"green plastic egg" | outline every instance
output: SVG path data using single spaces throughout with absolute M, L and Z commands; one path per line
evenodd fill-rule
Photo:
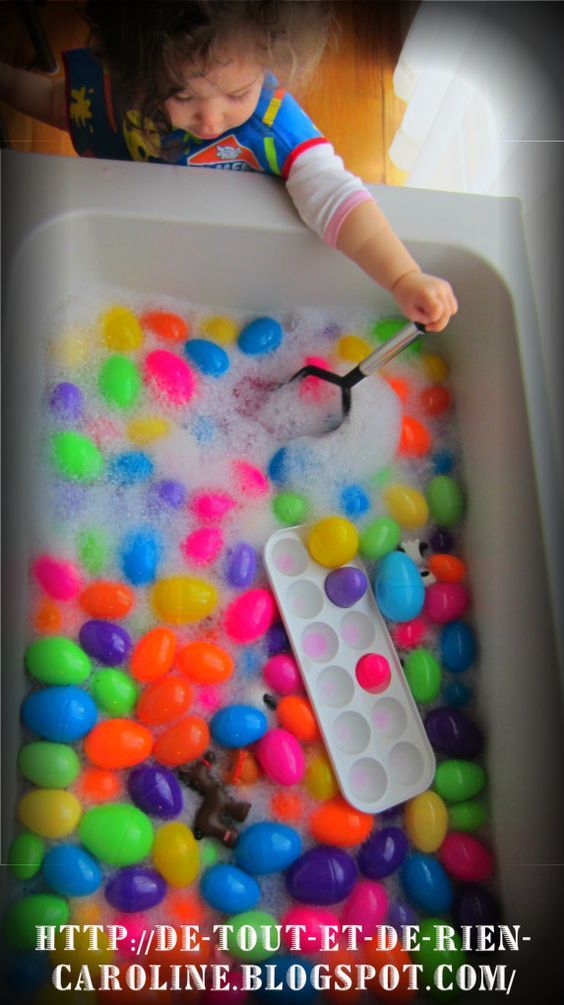
M 431 479 L 426 488 L 425 494 L 432 519 L 441 526 L 451 526 L 460 520 L 464 511 L 464 501 L 460 487 L 452 478 L 446 475 L 438 475 Z
M 108 548 L 104 532 L 98 528 L 87 528 L 80 532 L 78 536 L 78 552 L 80 561 L 85 570 L 94 576 L 99 574 L 103 570 L 108 558 Z
M 393 317 L 379 320 L 373 327 L 371 333 L 373 338 L 382 343 L 386 342 L 394 335 L 408 324 L 407 319 L 402 317 Z M 419 354 L 422 348 L 421 339 L 419 337 L 404 350 L 405 353 L 414 354 Z
M 95 807 L 85 812 L 79 827 L 79 836 L 82 843 L 97 859 L 110 865 L 127 866 L 139 862 L 149 854 L 153 843 L 154 835 L 153 827 L 147 815 L 137 808 L 129 804 L 111 803 Z
M 468 760 L 460 759 L 450 759 L 438 765 L 434 781 L 434 789 L 447 801 L 460 803 L 473 798 L 484 788 L 486 779 L 484 769 L 478 764 Z
M 457 831 L 470 832 L 478 830 L 486 823 L 488 816 L 487 809 L 483 802 L 476 800 L 469 800 L 452 806 L 449 810 L 449 827 L 453 830 Z
M 227 924 L 233 926 L 233 931 L 228 934 L 227 938 L 229 951 L 234 956 L 247 962 L 259 962 L 271 956 L 275 950 L 266 949 L 265 941 L 276 947 L 276 928 L 278 923 L 272 915 L 262 911 L 252 910 L 229 917 Z M 256 945 L 252 948 L 247 950 L 240 948 L 237 939 L 238 934 L 243 925 L 255 930 L 257 936 Z M 262 930 L 263 926 L 271 931 L 263 933 L 267 936 L 265 940 Z
M 51 442 L 51 460 L 58 474 L 72 481 L 85 482 L 92 482 L 101 475 L 104 467 L 104 461 L 101 452 L 92 440 L 78 433 L 71 431 L 65 431 L 53 435 Z
M 92 677 L 91 686 L 91 693 L 97 705 L 110 716 L 129 717 L 133 712 L 138 697 L 139 689 L 135 681 L 126 673 L 120 670 L 112 668 L 106 668 L 96 672 Z
M 26 668 L 33 677 L 44 684 L 61 685 L 70 685 L 79 684 L 85 681 L 91 673 L 91 661 L 84 651 L 72 640 L 57 635 L 40 639 L 27 647 L 25 655 Z
M 134 362 L 122 355 L 112 355 L 105 361 L 100 370 L 98 380 L 98 386 L 101 394 L 107 403 L 123 410 L 131 409 L 135 404 L 139 395 L 141 384 L 141 378 L 138 368 Z
M 380 559 L 395 549 L 401 541 L 401 530 L 399 525 L 392 517 L 381 516 L 370 522 L 360 533 L 359 549 L 362 555 L 370 559 Z
M 306 518 L 309 507 L 308 501 L 302 494 L 291 492 L 281 492 L 274 497 L 272 505 L 274 513 L 277 518 L 282 524 L 290 526 L 303 522 Z
M 11 947 L 22 949 L 35 950 L 37 939 L 36 925 L 51 925 L 58 926 L 67 924 L 70 916 L 70 910 L 67 901 L 61 897 L 50 894 L 34 894 L 24 897 L 12 905 L 6 913 L 4 921 L 4 929 L 6 940 Z
M 32 878 L 40 869 L 45 852 L 45 844 L 41 837 L 29 831 L 24 831 L 13 840 L 10 846 L 8 859 L 11 870 L 18 879 L 25 880 Z
M 433 701 L 439 694 L 441 682 L 441 667 L 434 655 L 428 650 L 424 648 L 418 648 L 409 652 L 404 661 L 404 671 L 411 691 L 415 700 L 422 704 Z
M 453 948 L 437 948 L 437 926 L 444 926 L 445 922 L 435 918 L 424 918 L 419 923 L 418 949 L 410 949 L 410 953 L 413 963 L 421 965 L 423 969 L 419 979 L 419 987 L 430 988 L 428 994 L 437 1001 L 455 1001 L 462 995 L 461 990 L 457 987 L 455 977 L 457 970 L 466 963 L 466 956 L 462 946 L 460 937 L 456 931 L 452 937 Z M 446 988 L 453 984 L 452 990 L 440 990 L 436 985 L 438 981 L 437 968 L 443 966 L 449 968 L 442 971 L 442 982 Z
M 43 741 L 37 741 L 25 745 L 20 751 L 18 759 L 18 765 L 19 769 L 26 779 L 41 788 L 53 789 L 66 788 L 73 783 L 78 776 L 81 766 L 79 758 L 72 747 L 62 743 Z

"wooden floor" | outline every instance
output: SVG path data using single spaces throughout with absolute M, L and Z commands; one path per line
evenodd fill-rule
M 333 143 L 348 168 L 370 182 L 397 185 L 403 183 L 404 176 L 385 155 L 403 115 L 404 105 L 393 95 L 392 76 L 404 38 L 417 7 L 415 0 L 380 2 L 369 0 L 337 0 L 335 6 L 339 28 L 337 44 L 326 53 L 320 68 L 307 90 L 298 95 L 305 109 L 319 128 Z M 0 104 L 11 147 L 19 150 L 74 156 L 73 148 L 66 134 L 16 113 Z M 37 7 L 58 64 L 61 50 L 86 44 L 87 28 L 77 13 L 81 4 L 75 0 L 51 0 Z M 33 64 L 34 50 L 14 2 L 1 2 L 0 7 L 0 59 L 20 68 L 29 68 Z

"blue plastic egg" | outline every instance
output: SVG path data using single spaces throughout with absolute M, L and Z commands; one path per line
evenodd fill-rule
M 283 329 L 277 320 L 267 317 L 259 317 L 243 328 L 238 338 L 238 344 L 241 351 L 248 355 L 258 356 L 267 354 L 276 350 L 282 342 L 283 336 Z
M 255 548 L 251 545 L 245 542 L 239 542 L 228 552 L 225 571 L 226 579 L 230 586 L 240 589 L 246 588 L 250 586 L 254 580 L 257 569 L 257 553 Z
M 234 704 L 225 707 L 216 712 L 210 722 L 210 731 L 215 742 L 225 747 L 232 748 L 238 748 L 245 747 L 257 741 L 267 732 L 268 722 L 266 715 L 260 710 L 252 706 Z
M 115 481 L 121 486 L 126 487 L 146 480 L 151 477 L 154 469 L 153 463 L 149 456 L 141 451 L 130 451 L 121 453 L 110 460 L 107 468 L 110 479 Z
M 418 616 L 422 610 L 425 598 L 425 588 L 418 567 L 410 557 L 401 551 L 392 551 L 377 563 L 374 585 L 375 596 L 382 615 L 390 621 L 399 622 L 408 621 Z
M 453 672 L 463 672 L 471 666 L 476 656 L 476 644 L 475 635 L 471 627 L 464 622 L 456 620 L 448 623 L 442 628 L 439 639 L 440 659 L 445 668 Z
M 301 853 L 302 843 L 299 833 L 290 826 L 274 822 L 262 821 L 251 825 L 240 834 L 234 850 L 235 860 L 238 866 L 248 872 L 258 875 L 284 870 L 296 860 Z
M 433 469 L 436 474 L 447 474 L 451 473 L 454 467 L 454 459 L 451 453 L 447 451 L 438 451 L 432 455 L 432 459 Z
M 96 860 L 84 849 L 80 845 L 60 844 L 51 848 L 45 856 L 42 866 L 43 877 L 47 885 L 56 892 L 65 896 L 73 897 L 90 895 L 98 889 L 102 881 L 102 872 Z
M 355 862 L 343 849 L 325 845 L 311 848 L 293 862 L 286 873 L 286 886 L 291 897 L 300 902 L 322 906 L 333 904 L 346 899 L 354 887 L 358 874 Z
M 120 564 L 122 572 L 127 581 L 135 586 L 146 585 L 155 581 L 157 573 L 157 568 L 162 552 L 162 546 L 159 538 L 151 527 L 137 531 L 133 531 L 126 535 L 122 541 L 120 552 Z
M 371 503 L 370 497 L 364 489 L 359 484 L 350 484 L 343 487 L 339 496 L 339 509 L 350 519 L 354 519 L 363 515 L 370 509 Z
M 277 450 L 268 463 L 267 472 L 268 476 L 273 483 L 279 486 L 283 485 L 287 480 L 288 476 L 287 467 L 287 449 L 282 447 Z
M 261 894 L 260 888 L 256 880 L 246 872 L 234 866 L 224 863 L 217 863 L 206 870 L 200 880 L 200 892 L 203 898 L 210 907 L 229 915 L 251 910 L 258 904 Z
M 254 993 L 260 1001 L 276 1003 L 276 1005 L 309 1005 L 318 998 L 319 992 L 314 985 L 312 978 L 313 962 L 302 955 L 294 953 L 271 955 L 260 967 L 261 988 Z M 289 972 L 294 967 L 298 967 L 295 972 L 296 978 L 292 989 L 292 981 Z
M 469 703 L 473 694 L 472 689 L 460 680 L 451 680 L 445 686 L 442 691 L 442 697 L 447 704 L 457 707 L 463 707 Z
M 209 376 L 218 377 L 227 372 L 230 366 L 230 361 L 227 352 L 218 344 L 206 339 L 196 338 L 187 341 L 185 345 L 185 353 L 192 364 L 202 373 Z
M 453 899 L 453 889 L 449 877 L 440 862 L 431 855 L 419 852 L 413 852 L 406 857 L 400 872 L 400 879 L 406 895 L 417 907 L 430 914 L 443 914 L 450 910 Z
M 45 739 L 57 742 L 72 742 L 81 738 L 87 734 L 97 721 L 98 713 L 97 706 L 89 693 L 75 686 L 56 686 L 43 688 L 30 694 L 25 700 L 22 706 L 22 719 L 27 728 Z

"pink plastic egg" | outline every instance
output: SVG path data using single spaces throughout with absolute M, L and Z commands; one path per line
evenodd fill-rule
M 182 358 L 167 350 L 155 350 L 147 355 L 144 362 L 144 378 L 153 391 L 159 396 L 163 397 L 174 405 L 182 405 L 190 400 L 195 390 L 195 377 L 189 366 Z
M 385 887 L 380 883 L 370 880 L 359 880 L 355 886 L 351 894 L 344 905 L 341 918 L 341 924 L 361 925 L 363 934 L 372 934 L 376 926 L 384 923 L 386 919 L 388 910 L 388 897 Z
M 247 498 L 259 497 L 265 495 L 269 490 L 269 483 L 264 473 L 257 467 L 245 461 L 238 460 L 233 463 L 233 469 L 239 491 Z
M 301 380 L 298 385 L 298 392 L 302 398 L 317 401 L 321 401 L 329 398 L 333 390 L 332 385 L 316 376 L 308 376 Z M 330 371 L 331 367 L 325 358 L 313 355 L 305 357 L 304 365 L 312 365 L 324 370 Z
M 144 913 L 128 913 L 126 914 L 120 914 L 113 917 L 111 923 L 114 925 L 121 925 L 126 931 L 126 936 L 118 942 L 119 955 L 127 957 L 136 956 L 136 947 L 140 944 L 142 933 L 152 928 L 152 923 Z
M 198 689 L 198 700 L 205 709 L 211 712 L 215 711 L 222 705 L 222 697 L 219 688 L 213 685 L 207 685 Z
M 424 619 L 419 616 L 414 619 L 395 625 L 391 633 L 394 641 L 397 647 L 403 649 L 415 648 L 423 642 L 426 632 L 426 624 Z
M 391 679 L 391 671 L 388 659 L 384 655 L 373 653 L 367 653 L 358 660 L 355 669 L 355 676 L 361 688 L 371 694 L 376 694 L 386 690 L 390 683 Z
M 301 675 L 295 658 L 291 654 L 281 653 L 270 657 L 265 664 L 262 671 L 265 683 L 278 694 L 287 695 L 304 691 Z
M 288 786 L 298 783 L 303 777 L 305 770 L 305 760 L 303 750 L 295 737 L 285 729 L 275 728 L 268 731 L 257 743 L 254 750 L 257 759 L 265 774 L 275 783 Z
M 71 562 L 64 560 L 59 560 L 47 555 L 42 555 L 33 563 L 33 571 L 37 580 L 45 592 L 54 599 L 66 601 L 75 597 L 79 591 L 81 586 L 79 573 Z
M 281 919 L 282 930 L 281 934 L 282 940 L 288 949 L 292 949 L 292 930 L 285 930 L 285 926 L 293 926 L 297 925 L 304 926 L 305 930 L 298 933 L 302 949 L 308 953 L 322 951 L 326 938 L 323 934 L 323 926 L 339 926 L 339 916 L 328 910 L 320 907 L 294 906 L 287 910 Z
M 469 594 L 466 588 L 460 583 L 448 582 L 437 582 L 430 585 L 425 591 L 424 612 L 431 621 L 438 624 L 443 624 L 459 618 L 464 614 L 469 604 Z
M 462 882 L 483 882 L 491 876 L 493 869 L 493 858 L 492 854 L 482 841 L 470 834 L 463 832 L 452 832 L 446 836 L 438 852 L 438 856 L 445 869 L 453 878 Z
M 245 592 L 238 597 L 228 606 L 225 617 L 225 627 L 230 640 L 243 644 L 253 643 L 264 635 L 272 623 L 276 615 L 276 608 L 273 596 L 269 591 L 263 588 L 253 588 Z
M 208 492 L 196 493 L 190 501 L 190 508 L 201 520 L 213 520 L 223 518 L 229 511 L 235 507 L 235 501 L 232 496 L 224 492 L 216 491 L 218 492 Z
M 210 564 L 218 558 L 223 546 L 223 536 L 221 532 L 218 528 L 213 527 L 211 528 L 200 528 L 194 531 L 185 538 L 181 545 L 181 549 L 186 558 L 193 563 L 201 566 Z

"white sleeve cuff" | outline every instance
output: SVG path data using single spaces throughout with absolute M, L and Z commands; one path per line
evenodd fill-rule
M 357 205 L 372 198 L 360 179 L 344 168 L 342 158 L 337 155 L 330 143 L 327 142 L 310 147 L 302 152 L 292 164 L 286 184 L 289 193 L 303 222 L 332 247 L 336 246 L 339 229 L 349 212 Z

